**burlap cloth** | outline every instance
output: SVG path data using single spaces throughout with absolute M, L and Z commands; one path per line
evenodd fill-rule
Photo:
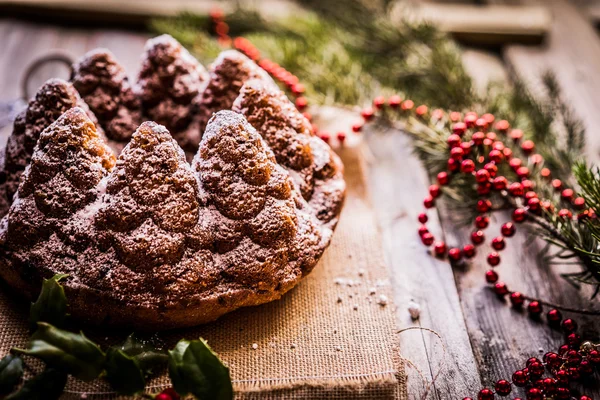
M 401 367 L 395 330 L 395 316 L 388 270 L 383 261 L 381 246 L 372 211 L 367 196 L 360 154 L 358 148 L 348 148 L 340 152 L 345 165 L 345 175 L 348 187 L 346 203 L 332 243 L 311 275 L 280 300 L 258 307 L 242 309 L 225 316 L 214 323 L 197 328 L 158 334 L 170 348 L 179 339 L 204 337 L 230 367 L 237 399 L 385 399 L 406 398 L 405 376 Z M 12 346 L 24 346 L 27 341 L 27 306 L 2 286 L 0 290 L 0 355 L 4 355 Z M 63 398 L 118 399 L 103 381 L 87 383 L 70 379 Z M 121 341 L 127 332 L 104 331 L 89 327 L 84 329 L 87 335 L 105 344 Z M 169 385 L 165 370 L 161 375 L 148 382 L 149 389 L 156 391 Z M 381 295 L 387 297 L 388 305 L 377 304 Z

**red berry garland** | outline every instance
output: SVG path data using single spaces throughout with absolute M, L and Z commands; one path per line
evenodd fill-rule
M 426 209 L 435 207 L 435 201 L 442 193 L 441 187 L 449 184 L 452 174 L 461 173 L 473 175 L 480 196 L 487 196 L 491 190 L 502 191 L 516 199 L 524 199 L 525 205 L 513 209 L 512 220 L 516 223 L 526 222 L 528 213 L 539 214 L 542 209 L 553 214 L 555 208 L 550 202 L 539 199 L 529 178 L 533 170 L 524 165 L 521 159 L 513 156 L 512 150 L 499 141 L 497 133 L 501 135 L 509 134 L 514 143 L 520 143 L 524 133 L 518 129 L 511 129 L 507 120 L 495 121 L 493 114 L 485 114 L 479 117 L 473 112 L 466 113 L 464 119 L 459 112 L 452 112 L 447 116 L 451 124 L 452 133 L 447 140 L 449 151 L 448 170 L 437 174 L 437 185 L 432 185 L 423 203 Z M 563 319 L 559 310 L 553 309 L 548 312 L 546 317 L 549 324 L 554 327 L 560 326 L 565 333 L 565 343 L 555 352 L 546 352 L 542 362 L 536 358 L 528 359 L 524 368 L 514 372 L 510 380 L 500 379 L 494 384 L 494 390 L 487 388 L 481 389 L 477 396 L 477 400 L 493 400 L 495 395 L 508 396 L 515 388 L 524 388 L 527 400 L 550 398 L 561 399 L 572 399 L 572 394 L 569 386 L 571 382 L 593 373 L 594 368 L 600 368 L 600 346 L 587 342 L 581 343 L 581 337 L 576 333 L 577 325 L 573 319 Z M 462 249 L 455 247 L 448 250 L 446 244 L 441 241 L 436 242 L 426 225 L 428 218 L 426 213 L 419 214 L 418 219 L 421 225 L 418 232 L 424 246 L 434 246 L 434 253 L 441 257 L 447 254 L 452 263 L 476 256 L 476 247 L 485 241 L 483 230 L 489 225 L 489 217 L 485 214 L 492 211 L 493 205 L 489 199 L 483 198 L 477 202 L 476 230 L 471 235 L 471 244 L 465 244 Z M 306 98 L 302 96 L 305 90 L 296 77 L 282 67 L 267 59 L 261 59 L 259 51 L 247 39 L 239 37 L 233 41 L 233 46 L 255 61 L 272 76 L 286 86 L 296 98 L 296 107 L 301 110 L 309 106 Z M 423 105 L 416 107 L 411 100 L 402 100 L 400 96 L 394 95 L 387 100 L 380 96 L 373 100 L 373 107 L 364 108 L 361 113 L 364 122 L 352 125 L 351 130 L 357 134 L 363 129 L 364 123 L 371 121 L 378 111 L 388 106 L 403 113 L 414 112 L 417 117 L 423 119 L 429 115 L 429 109 Z M 531 317 L 539 317 L 543 311 L 541 302 L 527 297 L 520 292 L 510 291 L 505 283 L 499 281 L 498 272 L 489 269 L 485 274 L 486 281 L 493 286 L 494 292 L 502 298 L 508 296 L 513 307 L 522 307 L 528 300 L 527 309 Z M 499 266 L 501 259 L 499 254 L 506 246 L 505 238 L 514 236 L 517 227 L 510 221 L 502 225 L 501 236 L 493 237 L 491 244 L 494 251 L 488 254 L 487 261 L 493 267 Z M 550 182 L 554 189 L 560 192 L 562 200 L 580 211 L 585 209 L 584 198 L 575 198 L 573 190 L 564 188 L 561 180 L 555 179 Z M 211 16 L 214 23 L 214 30 L 223 46 L 230 46 L 229 26 L 224 22 L 222 12 L 212 11 Z M 532 154 L 535 148 L 534 141 L 526 140 L 521 143 L 520 149 L 534 168 L 544 161 L 539 154 Z M 509 182 L 505 176 L 498 176 L 498 163 L 507 162 L 516 173 L 521 182 Z M 480 167 L 470 158 L 473 147 L 491 146 L 487 159 L 481 156 L 476 159 Z M 178 399 L 177 394 L 170 388 L 155 396 L 164 400 Z M 430 117 L 434 121 L 441 121 L 445 115 L 443 110 L 432 110 Z M 596 218 L 592 210 L 584 210 L 576 218 Z M 573 218 L 572 212 L 562 208 L 557 215 L 562 218 Z M 547 168 L 540 168 L 539 173 L 542 178 L 550 179 L 551 171 Z M 336 137 L 342 145 L 346 137 L 344 132 L 337 132 Z M 321 132 L 320 137 L 327 142 L 330 138 L 329 133 Z M 581 395 L 578 400 L 591 400 L 589 396 Z M 543 378 L 546 372 L 554 376 Z M 304 113 L 305 117 L 310 120 L 310 114 Z M 476 130 L 470 136 L 468 130 Z M 469 396 L 463 400 L 473 400 Z

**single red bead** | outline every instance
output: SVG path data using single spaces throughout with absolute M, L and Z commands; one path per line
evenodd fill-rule
M 503 159 L 504 157 L 501 151 L 494 149 L 495 150 L 491 150 L 488 156 L 490 160 L 496 163 L 500 163 Z
M 510 382 L 504 379 L 501 379 L 497 381 L 495 385 L 495 392 L 501 396 L 506 396 L 510 393 L 512 389 L 511 384 Z
M 452 134 L 448 137 L 447 142 L 450 148 L 453 148 L 459 146 L 461 142 L 461 140 L 460 136 L 455 134 Z
M 475 122 L 477 119 L 477 115 L 475 114 L 468 114 L 466 115 L 465 116 L 464 121 L 467 127 L 470 128 L 474 127 L 475 126 Z
M 513 372 L 512 379 L 513 383 L 515 386 L 522 387 L 526 386 L 529 379 L 527 373 L 522 370 L 519 370 L 514 373 Z
M 498 274 L 493 270 L 488 270 L 485 275 L 486 277 L 486 281 L 489 283 L 496 283 L 498 280 Z
M 168 395 L 174 400 L 180 400 L 180 395 L 174 390 L 175 389 L 171 387 L 164 389 L 161 393 L 169 394 Z
M 579 397 L 579 400 L 594 400 L 590 397 L 585 395 L 583 395 Z
M 567 371 L 563 369 L 560 370 L 559 370 L 555 373 L 555 377 L 557 381 L 560 385 L 564 385 L 568 384 L 569 380 L 569 375 Z
M 463 253 L 466 258 L 471 258 L 475 256 L 475 247 L 471 244 L 467 244 L 463 246 Z
M 495 163 L 491 162 L 484 164 L 484 169 L 488 172 L 491 178 L 492 178 L 496 177 L 498 169 L 497 165 Z
M 537 165 L 541 164 L 544 160 L 543 157 L 539 154 L 535 154 L 530 157 L 531 162 L 533 165 Z
M 526 210 L 522 208 L 518 208 L 514 210 L 512 216 L 513 221 L 517 222 L 518 223 L 525 221 L 527 214 Z
M 337 132 L 336 136 L 341 145 L 342 144 L 345 142 L 346 136 L 346 134 L 347 133 L 339 131 L 341 132 Z
M 449 177 L 447 173 L 443 171 L 437 174 L 437 180 L 440 185 L 447 185 L 449 182 Z
M 296 98 L 296 99 L 295 103 L 297 108 L 301 111 L 308 106 L 308 102 L 305 97 L 299 96 L 301 97 Z M 372 113 L 370 118 L 369 116 L 369 120 L 372 116 Z M 363 116 L 364 118 L 364 113 Z M 366 117 L 365 119 L 367 119 Z
M 374 114 L 374 110 L 371 107 L 367 107 L 369 108 L 366 108 L 361 111 L 361 115 L 365 121 L 369 121 L 373 118 Z
M 412 100 L 408 99 L 406 100 L 404 100 L 401 105 L 401 109 L 405 111 L 410 111 L 414 107 L 414 103 Z
M 486 113 L 482 115 L 482 118 L 485 119 L 488 124 L 492 124 L 494 122 L 495 118 L 493 114 L 489 113 Z
M 169 395 L 165 393 L 159 393 L 153 398 L 156 400 L 173 400 L 173 398 Z
M 559 209 L 558 216 L 561 218 L 567 219 L 571 219 L 572 218 L 572 214 L 570 210 L 566 209 L 561 209 L 560 211 Z
M 388 103 L 391 106 L 389 107 L 395 108 L 399 107 L 402 101 L 401 97 L 397 95 L 393 95 L 389 98 Z
M 437 198 L 440 194 L 440 189 L 438 185 L 433 184 L 429 186 L 429 193 L 433 198 Z
M 501 120 L 497 122 L 495 126 L 496 130 L 500 131 L 500 132 L 504 133 L 510 128 L 510 124 L 505 120 Z
M 536 359 L 538 361 L 534 361 L 529 364 L 527 368 L 531 377 L 539 377 L 543 375 L 544 373 L 544 367 L 542 363 L 538 360 Z
M 356 133 L 360 132 L 363 126 L 363 124 L 361 123 L 356 123 L 352 125 L 352 131 Z
M 305 92 L 305 87 L 300 83 L 293 84 L 292 91 L 296 96 Z
M 512 159 L 513 153 L 511 149 L 507 147 L 502 152 L 504 156 L 504 158 L 508 160 Z
M 502 235 L 506 237 L 511 237 L 515 234 L 516 230 L 516 229 L 513 223 L 509 222 L 507 222 L 502 225 L 501 230 Z
M 550 169 L 546 168 L 542 168 L 540 171 L 540 176 L 542 176 L 544 178 L 549 178 L 551 176 L 551 172 Z
M 492 390 L 485 388 L 484 387 L 478 394 L 478 400 L 493 400 L 494 398 L 494 394 Z
M 539 198 L 529 198 L 531 199 L 527 200 L 527 205 L 529 209 L 533 211 L 537 211 L 540 210 L 540 206 L 541 202 Z
M 487 260 L 489 265 L 490 264 L 493 268 L 494 267 L 499 264 L 500 264 L 500 254 L 499 254 L 494 251 L 492 251 L 488 256 Z
M 563 320 L 561 324 L 562 329 L 566 332 L 569 333 L 576 331 L 578 326 L 577 325 L 576 321 L 570 318 Z
M 535 146 L 534 142 L 530 140 L 525 140 L 521 145 L 521 147 L 524 153 L 529 155 L 533 150 L 534 150 Z
M 428 228 L 424 225 L 421 225 L 418 230 L 418 233 L 420 237 L 423 237 L 424 234 L 429 233 L 429 232 Z
M 566 357 L 566 354 L 571 350 L 567 344 L 564 344 L 560 346 L 558 350 L 558 354 L 562 357 L 562 356 Z
M 523 305 L 524 301 L 524 296 L 519 292 L 513 292 L 512 294 L 511 292 L 510 300 L 513 306 L 515 307 L 519 307 Z
M 600 351 L 596 350 L 590 350 L 587 355 L 588 360 L 593 364 L 597 366 L 600 365 Z
M 471 233 L 471 240 L 473 244 L 478 245 L 484 242 L 485 238 L 485 236 L 483 232 L 479 230 Z
M 542 308 L 541 304 L 537 301 L 531 301 L 528 306 L 528 312 L 532 315 L 536 316 L 540 314 L 542 312 Z
M 440 241 L 441 242 L 436 242 L 434 245 L 434 251 L 436 255 L 437 256 L 441 256 L 445 255 L 446 251 L 447 248 L 445 243 Z
M 483 183 L 488 182 L 490 178 L 490 174 L 487 170 L 483 169 L 481 169 L 477 171 L 475 175 L 476 181 L 479 183 Z
M 580 345 L 581 341 L 581 336 L 576 333 L 571 333 L 567 335 L 566 341 L 570 347 L 575 348 L 576 348 Z
M 551 309 L 547 314 L 547 318 L 549 322 L 549 323 L 554 324 L 558 323 L 561 321 L 562 317 L 562 315 L 560 311 L 556 309 Z
M 554 179 L 553 181 L 552 179 L 551 185 L 552 185 L 554 189 L 558 191 L 562 189 L 562 181 L 558 179 Z
M 520 197 L 524 195 L 524 189 L 521 183 L 515 182 L 509 185 L 509 192 L 512 196 L 516 197 Z
M 429 196 L 426 196 L 423 202 L 425 208 L 429 209 L 430 208 L 434 207 L 435 203 L 435 201 L 432 196 L 428 195 Z
M 556 390 L 555 394 L 555 398 L 559 400 L 566 400 L 571 398 L 570 392 L 569 388 L 563 387 L 558 387 Z
M 507 179 L 503 176 L 499 176 L 495 178 L 494 179 L 493 183 L 495 191 L 496 190 L 502 190 L 506 189 L 508 183 Z
M 548 366 L 550 368 L 557 368 L 562 362 L 561 358 L 560 357 L 557 353 L 553 352 L 547 352 L 544 356 L 544 361 Z
M 486 134 L 486 138 L 492 141 L 491 145 L 493 145 L 497 138 L 497 136 L 495 132 L 487 132 Z
M 542 384 L 543 389 L 546 395 L 547 394 L 553 394 L 557 387 L 557 383 L 555 379 L 553 378 L 548 377 L 548 378 L 543 379 Z
M 523 136 L 523 134 L 522 130 L 518 129 L 513 129 L 510 134 L 510 135 L 513 140 L 513 141 L 517 142 L 521 140 Z
M 495 150 L 501 151 L 501 152 L 503 151 L 505 147 L 503 143 L 500 141 L 494 141 L 492 144 L 492 148 Z M 491 139 L 493 139 L 488 135 L 486 136 Z
M 506 245 L 504 238 L 505 237 L 500 236 L 498 237 L 496 237 L 493 239 L 491 244 L 494 249 L 499 251 L 504 249 Z
M 374 98 L 373 103 L 373 104 L 376 108 L 380 109 L 384 106 L 386 102 L 384 97 L 382 96 L 378 96 Z
M 494 286 L 494 291 L 497 295 L 502 296 L 508 294 L 508 289 L 505 283 L 503 282 L 496 282 Z
M 580 210 L 585 208 L 585 199 L 582 197 L 578 197 L 573 200 L 573 204 L 575 208 Z
M 488 217 L 484 215 L 480 215 L 475 218 L 475 226 L 480 229 L 486 229 L 489 224 L 489 217 Z
M 584 376 L 588 376 L 592 374 L 594 372 L 594 368 L 592 364 L 587 360 L 582 360 L 578 367 L 580 374 Z
M 526 367 L 528 368 L 530 367 L 532 363 L 538 363 L 541 361 L 536 357 L 530 357 L 526 362 Z
M 457 160 L 450 158 L 449 158 L 447 162 L 447 166 L 448 170 L 452 172 L 457 171 L 460 166 L 460 164 Z
M 454 261 L 460 261 L 462 257 L 462 253 L 460 249 L 458 248 L 451 248 L 450 250 L 449 248 L 448 254 L 449 258 Z
M 428 111 L 428 107 L 425 105 L 419 105 L 415 110 L 416 115 L 419 117 L 423 117 Z
M 452 126 L 453 133 L 461 136 L 465 133 L 467 128 L 465 123 L 463 122 L 457 122 Z
M 527 392 L 526 396 L 527 400 L 543 400 L 544 396 L 542 390 L 539 389 L 535 387 L 532 387 L 527 390 Z
M 450 151 L 450 157 L 456 160 L 461 160 L 464 154 L 464 150 L 459 146 L 455 147 L 453 147 Z
M 460 145 L 460 146 L 463 150 L 464 154 L 466 155 L 470 154 L 471 150 L 471 143 L 469 142 L 462 142 Z
M 473 161 L 469 159 L 465 159 L 467 160 L 463 160 L 461 164 L 461 171 L 465 173 L 471 173 L 474 171 L 475 167 L 475 165 Z
M 475 132 L 471 137 L 475 145 L 479 146 L 482 145 L 483 142 L 485 138 L 485 134 L 482 132 Z
M 520 168 L 522 164 L 522 160 L 518 158 L 512 158 L 509 162 L 510 167 L 514 169 L 515 171 L 519 168 Z
M 522 166 L 516 170 L 517 175 L 521 178 L 524 178 L 529 177 L 530 172 L 528 167 Z
M 428 221 L 428 217 L 426 213 L 420 213 L 418 216 L 418 221 L 423 224 L 427 222 Z
M 574 195 L 574 191 L 571 189 L 569 188 L 562 190 L 561 195 L 562 199 L 566 201 L 572 201 Z
M 543 200 L 541 203 L 542 208 L 547 211 L 549 212 L 553 212 L 554 210 L 554 205 L 548 200 Z
M 484 213 L 490 210 L 492 206 L 492 204 L 490 200 L 488 199 L 481 199 L 483 200 L 478 200 L 476 207 L 477 211 L 480 213 Z
M 434 243 L 434 236 L 430 233 L 428 232 L 422 235 L 422 241 L 424 245 L 429 246 Z
M 330 139 L 330 133 L 328 132 L 324 131 L 319 133 L 319 137 L 326 143 L 329 143 Z

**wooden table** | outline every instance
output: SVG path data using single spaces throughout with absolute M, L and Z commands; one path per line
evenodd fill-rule
M 561 344 L 562 335 L 498 300 L 484 283 L 483 274 L 486 269 L 483 247 L 478 257 L 465 268 L 452 268 L 447 262 L 431 257 L 418 242 L 416 216 L 422 209 L 422 201 L 430 181 L 419 162 L 412 154 L 409 138 L 400 132 L 369 131 L 364 135 L 372 201 L 377 213 L 387 260 L 393 272 L 399 327 L 419 326 L 435 330 L 443 340 L 426 331 L 413 330 L 401 334 L 402 356 L 413 363 L 407 367 L 410 398 L 450 399 L 472 396 L 483 386 L 491 387 L 496 380 L 509 377 L 527 358 L 555 349 Z M 600 111 L 600 40 L 591 23 L 583 13 L 567 0 L 522 0 L 523 3 L 545 5 L 554 15 L 552 33 L 546 45 L 541 47 L 507 46 L 498 54 L 475 49 L 465 49 L 463 57 L 466 66 L 481 87 L 491 79 L 509 80 L 515 76 L 525 78 L 534 90 L 538 87 L 537 78 L 544 68 L 553 67 L 567 97 L 588 129 L 587 155 L 590 161 L 598 162 L 600 151 Z M 109 47 L 133 76 L 137 71 L 139 59 L 147 34 L 113 30 L 81 30 L 0 19 L 0 101 L 18 98 L 21 72 L 33 59 L 51 48 L 65 49 L 77 56 L 94 47 Z M 540 242 L 526 243 L 526 236 L 520 231 L 517 236 L 509 240 L 500 269 L 503 278 L 511 288 L 548 301 L 579 308 L 600 308 L 597 300 L 590 301 L 591 289 L 577 290 L 560 278 L 560 272 L 571 270 L 572 266 L 550 266 L 537 259 Z M 443 237 L 451 245 L 466 243 L 470 229 L 458 229 L 450 219 L 450 213 L 442 213 L 436 218 L 433 211 L 430 225 L 437 237 Z M 597 319 L 575 316 L 582 325 L 580 332 L 584 337 L 598 340 L 600 327 Z M 52 76 L 66 77 L 66 71 L 56 66 L 48 66 L 38 72 L 33 86 Z M 421 318 L 416 322 L 411 321 L 406 305 L 412 299 L 421 305 Z M 499 214 L 485 233 L 491 237 L 509 216 Z M 600 399 L 600 387 L 588 387 L 585 393 Z M 2 145 L 9 132 L 5 128 L 0 141 Z M 429 391 L 427 385 L 437 376 Z

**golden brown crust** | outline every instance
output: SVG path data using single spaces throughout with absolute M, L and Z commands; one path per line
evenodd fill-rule
M 213 320 L 239 307 L 257 305 L 279 298 L 310 272 L 328 244 L 337 217 L 326 222 L 317 218 L 318 210 L 299 194 L 286 169 L 279 165 L 267 144 L 243 116 L 231 111 L 221 111 L 211 119 L 192 165 L 188 164 L 182 150 L 164 127 L 152 122 L 142 124 L 116 161 L 81 108 L 70 110 L 43 132 L 11 210 L 0 226 L 0 276 L 32 298 L 37 293 L 41 279 L 57 273 L 70 274 L 64 283 L 73 315 L 89 323 L 133 326 L 139 329 L 163 329 L 195 325 Z

